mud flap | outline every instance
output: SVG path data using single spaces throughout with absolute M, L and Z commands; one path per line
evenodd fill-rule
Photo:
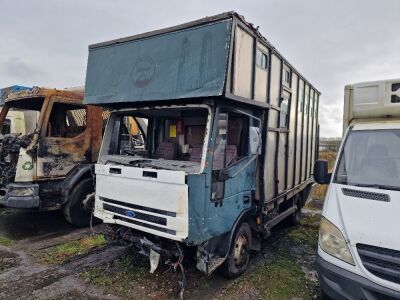
M 150 258 L 150 273 L 154 273 L 157 268 L 159 264 L 160 258 L 160 254 L 152 249 L 150 249 L 149 260 Z

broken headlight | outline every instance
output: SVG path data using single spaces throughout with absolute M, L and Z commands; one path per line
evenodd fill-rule
M 32 187 L 11 187 L 8 192 L 9 196 L 15 196 L 19 197 L 24 196 L 33 196 L 34 190 L 34 188 Z
M 320 225 L 319 234 L 319 244 L 322 250 L 327 253 L 333 256 L 350 264 L 355 265 L 352 255 L 345 239 L 343 235 L 338 228 L 329 221 L 326 218 L 322 217 Z

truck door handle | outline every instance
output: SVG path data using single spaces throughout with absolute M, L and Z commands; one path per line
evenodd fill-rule
M 145 171 L 143 171 L 142 176 L 144 177 L 157 178 L 157 172 Z
M 246 204 L 250 202 L 250 196 L 246 195 L 244 196 L 243 197 L 243 203 Z
M 116 174 L 121 174 L 121 169 L 117 168 L 110 168 L 109 171 L 109 173 Z

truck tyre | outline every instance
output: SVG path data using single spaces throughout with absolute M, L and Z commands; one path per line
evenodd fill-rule
M 302 206 L 301 197 L 297 195 L 296 197 L 295 204 L 297 207 L 296 211 L 291 215 L 290 216 L 290 223 L 294 226 L 296 226 L 300 224 L 301 218 L 301 210 Z
M 74 186 L 67 202 L 63 208 L 63 213 L 66 220 L 71 224 L 77 227 L 84 227 L 90 225 L 91 212 L 86 211 L 83 206 L 83 202 L 86 198 L 86 197 L 94 192 L 94 186 L 92 178 L 85 178 L 79 182 Z
M 228 255 L 228 256 L 222 267 L 221 271 L 223 276 L 233 279 L 241 275 L 248 268 L 251 252 L 252 235 L 251 233 L 250 226 L 246 223 L 242 223 L 238 230 L 236 232 L 232 241 Z

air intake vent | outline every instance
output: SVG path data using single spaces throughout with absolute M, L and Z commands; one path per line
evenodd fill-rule
M 361 198 L 371 200 L 387 202 L 390 202 L 390 198 L 389 195 L 381 193 L 369 192 L 358 190 L 350 189 L 346 188 L 342 188 L 342 191 L 344 195 L 352 197 Z

